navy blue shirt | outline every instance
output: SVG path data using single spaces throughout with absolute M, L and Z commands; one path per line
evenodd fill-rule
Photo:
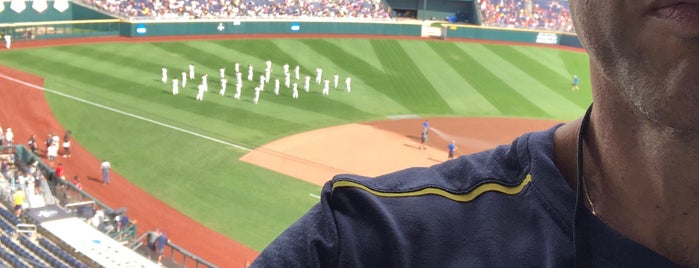
M 575 193 L 555 166 L 553 160 L 553 135 L 555 127 L 545 131 L 525 134 L 510 144 L 480 153 L 462 157 L 427 168 L 411 168 L 375 178 L 369 178 L 352 175 L 337 175 L 323 187 L 321 201 L 268 246 L 253 263 L 253 267 L 574 267 L 573 226 Z M 589 213 L 578 220 L 586 222 L 590 256 L 584 256 L 594 267 L 677 267 L 665 258 L 619 234 Z

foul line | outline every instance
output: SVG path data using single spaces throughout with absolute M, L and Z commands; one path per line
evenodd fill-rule
M 123 111 L 110 107 L 73 96 L 57 91 L 23 81 L 1 74 L 0 77 L 1 78 L 21 84 L 31 88 L 52 93 L 64 97 L 80 102 L 117 113 L 144 121 L 164 127 L 199 137 L 205 139 L 236 148 L 248 152 L 252 151 L 252 149 L 239 145 L 234 144 L 211 137 L 191 131 L 170 125 L 157 121 L 134 114 Z

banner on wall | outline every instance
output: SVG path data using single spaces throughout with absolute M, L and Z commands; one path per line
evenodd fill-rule
M 551 33 L 538 33 L 536 40 L 536 43 L 542 44 L 546 44 L 557 45 L 559 42 L 559 37 L 557 34 Z
M 11 9 L 17 13 L 20 13 L 26 9 L 26 5 L 24 0 L 12 0 L 10 6 Z
M 34 0 L 32 4 L 32 8 L 39 13 L 43 13 L 48 7 L 48 5 L 47 0 Z
M 69 5 L 68 0 L 55 0 L 54 3 L 53 7 L 60 12 L 63 12 L 69 8 Z
M 290 29 L 292 32 L 296 32 L 300 30 L 300 24 L 297 22 L 293 22 L 291 25 Z
M 147 29 L 145 25 L 143 24 L 138 24 L 136 27 L 136 32 L 138 35 L 142 35 L 147 33 Z

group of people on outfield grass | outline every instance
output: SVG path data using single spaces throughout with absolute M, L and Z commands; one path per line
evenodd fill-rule
M 254 85 L 254 96 L 251 101 L 257 105 L 261 97 L 261 92 L 266 90 L 272 91 L 274 95 L 285 94 L 279 90 L 282 90 L 282 86 L 287 90 L 291 90 L 291 97 L 295 99 L 299 99 L 299 91 L 311 92 L 311 86 L 318 87 L 322 86 L 321 91 L 323 95 L 329 95 L 330 91 L 331 83 L 333 88 L 343 90 L 347 93 L 351 92 L 351 85 L 352 79 L 348 75 L 344 80 L 344 89 L 340 83 L 340 74 L 333 75 L 332 78 L 324 77 L 322 68 L 316 68 L 315 81 L 311 82 L 311 75 L 301 74 L 301 68 L 298 64 L 292 69 L 288 64 L 284 64 L 280 75 L 276 75 L 272 81 L 273 66 L 271 60 L 265 61 L 265 68 L 263 73 L 257 76 L 252 65 L 247 65 L 247 80 L 243 77 L 245 71 L 238 62 L 233 64 L 235 87 L 234 99 L 240 100 L 242 93 L 244 83 L 252 83 Z M 197 76 L 194 65 L 190 64 L 187 71 L 181 72 L 181 76 L 176 74 L 172 79 L 170 85 L 171 91 L 173 95 L 179 95 L 179 90 L 187 88 L 187 81 L 191 84 L 197 80 Z M 209 88 L 209 78 L 208 74 L 202 74 L 196 85 L 196 100 L 203 101 L 205 94 Z M 219 71 L 220 87 L 217 93 L 221 96 L 225 96 L 229 79 L 228 78 L 225 67 L 221 67 Z M 161 70 L 161 82 L 168 85 L 168 69 L 164 67 Z

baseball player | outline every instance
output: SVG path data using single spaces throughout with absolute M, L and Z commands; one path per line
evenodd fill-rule
M 266 78 L 264 75 L 261 75 L 259 78 L 259 82 L 260 82 L 259 86 L 261 90 L 265 90 L 264 89 Z
M 249 81 L 253 81 L 253 67 L 252 65 L 248 65 L 248 75 L 247 77 Z
M 224 78 L 222 78 L 221 81 L 221 88 L 219 92 L 219 95 L 224 96 L 225 94 L 227 84 L 227 80 Z
M 206 74 L 202 75 L 202 83 L 204 90 L 204 91 L 208 91 L 208 76 L 209 75 Z
M 297 99 L 298 99 L 298 87 L 296 82 L 293 83 L 292 94 L 292 98 Z
M 177 78 L 176 78 L 172 80 L 172 94 L 174 95 L 178 95 L 179 93 L 179 82 Z
M 307 92 L 309 92 L 310 88 L 310 76 L 306 75 L 305 78 L 304 86 L 304 90 Z
M 161 70 L 162 70 L 162 77 L 161 79 L 162 83 L 166 83 L 167 81 L 167 70 L 164 66 Z
M 334 84 L 334 88 L 337 89 L 338 84 L 339 80 L 339 75 L 337 74 L 335 75 L 334 76 L 334 81 L 333 79 Z
M 330 81 L 329 80 L 325 80 L 323 81 L 324 85 L 322 90 L 322 94 L 325 95 L 329 95 L 329 85 Z
M 346 92 L 349 93 L 350 93 L 351 89 L 351 77 L 348 76 L 345 81 L 346 87 Z
M 285 75 L 285 86 L 288 88 L 290 88 L 290 73 L 287 72 Z
M 322 77 L 322 68 L 317 68 L 316 71 L 316 76 L 315 80 L 318 85 L 320 85 Z
M 236 85 L 236 92 L 234 96 L 235 99 L 240 100 L 241 90 L 242 88 L 242 84 L 238 83 Z
M 238 72 L 236 72 L 236 83 L 242 83 L 242 73 Z
M 234 68 L 236 73 L 240 73 L 240 68 L 239 70 L 240 65 L 237 61 L 234 65 Z
M 223 67 L 219 69 L 220 74 L 220 78 L 223 79 L 225 78 L 225 67 L 224 69 Z
M 10 49 L 11 47 L 11 42 L 12 36 L 8 34 L 6 34 L 5 36 L 4 34 L 5 45 L 7 49 Z
M 206 87 L 202 84 L 198 85 L 198 92 L 196 96 L 196 100 L 201 101 L 203 101 L 204 92 L 206 91 L 205 88 Z
M 195 75 L 194 66 L 193 64 L 189 64 L 188 69 L 189 67 L 189 78 L 190 80 L 194 80 L 195 79 Z
M 298 80 L 300 79 L 300 69 L 299 65 L 296 65 L 295 69 L 294 67 L 295 79 Z
M 283 67 L 283 71 L 285 74 L 289 73 L 289 66 L 288 64 L 284 64 Z
M 279 78 L 275 78 L 275 84 L 274 91 L 277 96 L 279 91 L 280 86 L 280 82 Z
M 253 99 L 253 101 L 256 105 L 258 103 L 260 96 L 261 89 L 258 87 L 257 87 L 253 90 L 255 90 L 255 95 Z
M 187 76 L 186 72 L 182 72 L 181 75 L 181 87 L 184 88 L 185 88 L 187 80 Z

